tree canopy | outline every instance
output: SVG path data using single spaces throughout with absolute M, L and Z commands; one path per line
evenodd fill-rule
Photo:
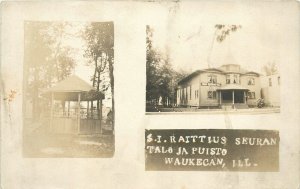
M 25 39 L 24 48 L 25 52 L 24 59 L 24 74 L 26 79 L 25 90 L 26 94 L 32 101 L 33 105 L 32 114 L 36 120 L 39 116 L 40 111 L 39 106 L 39 97 L 40 89 L 47 88 L 51 87 L 53 83 L 55 83 L 65 78 L 71 74 L 75 66 L 75 61 L 71 55 L 71 48 L 62 45 L 63 38 L 67 35 L 65 31 L 65 27 L 67 26 L 67 23 L 59 22 L 25 22 Z
M 107 70 L 111 79 L 112 79 L 113 64 L 114 60 L 113 58 L 114 50 L 114 30 L 112 22 L 94 22 L 87 25 L 83 33 L 83 37 L 86 43 L 86 47 L 84 56 L 89 60 L 88 64 L 94 68 L 94 73 L 91 78 L 93 87 L 95 87 L 99 92 L 101 85 L 100 87 L 101 79 L 101 74 L 105 73 Z M 108 82 L 109 85 L 114 83 Z
M 274 62 L 268 62 L 268 63 L 264 65 L 262 69 L 263 69 L 263 70 L 267 76 L 273 75 L 278 73 L 278 71 L 277 64 Z

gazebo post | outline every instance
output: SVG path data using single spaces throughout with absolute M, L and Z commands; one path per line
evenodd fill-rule
M 69 118 L 70 116 L 70 101 L 68 101 L 68 114 L 67 114 Z
M 62 116 L 64 117 L 66 113 L 65 108 L 65 102 L 67 101 L 63 100 L 65 101 L 61 101 L 62 106 L 63 110 L 63 115 Z
M 87 101 L 87 120 L 89 117 L 89 101 Z
M 81 99 L 80 99 L 81 97 L 81 93 L 79 91 L 78 95 L 78 99 L 77 110 L 77 132 L 79 135 L 80 131 L 80 103 Z
M 91 100 L 91 118 L 93 118 L 93 100 Z
M 98 115 L 99 113 L 100 128 L 100 132 L 102 135 L 102 122 L 101 124 L 102 120 L 102 97 L 99 101 L 100 106 L 99 104 L 99 110 Z
M 51 92 L 51 105 L 50 120 L 50 130 L 52 133 L 53 129 L 53 108 L 54 94 L 55 93 Z

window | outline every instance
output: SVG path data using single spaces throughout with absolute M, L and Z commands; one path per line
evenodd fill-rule
M 269 85 L 271 88 L 272 84 L 272 78 L 269 78 Z
M 255 99 L 255 92 L 248 92 L 248 98 L 251 99 Z
M 253 78 L 249 78 L 248 83 L 248 85 L 255 85 L 255 79 Z
M 183 89 L 180 89 L 180 98 L 182 101 L 183 97 Z
M 208 91 L 208 99 L 216 99 L 216 91 Z
M 209 75 L 208 78 L 208 83 L 211 83 L 216 84 L 217 82 L 217 76 L 213 75 Z
M 189 86 L 185 89 L 187 90 L 186 93 L 187 96 L 186 97 L 187 100 L 190 99 L 190 86 Z
M 238 75 L 235 74 L 234 76 L 233 83 L 236 84 L 238 83 Z
M 190 86 L 190 101 L 192 98 L 192 86 Z
M 226 75 L 226 84 L 230 84 L 230 75 Z
M 198 90 L 195 90 L 195 99 L 199 98 L 198 97 Z
M 279 86 L 280 84 L 280 75 L 277 79 L 278 83 Z

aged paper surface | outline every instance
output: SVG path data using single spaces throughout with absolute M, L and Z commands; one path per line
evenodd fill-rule
M 181 188 L 262 188 L 266 189 L 299 188 L 299 133 L 300 82 L 299 51 L 299 4 L 295 1 L 207 1 L 149 2 L 103 1 L 25 2 L 1 2 L 1 188 Z M 26 128 L 24 110 L 24 73 L 26 52 L 24 43 L 26 39 L 25 28 L 27 22 L 76 23 L 113 23 L 114 32 L 114 133 L 114 154 L 110 157 L 101 157 L 85 158 L 79 153 L 64 155 L 57 146 L 49 148 L 41 152 L 63 154 L 57 157 L 24 155 L 24 129 Z M 179 68 L 186 68 L 189 75 L 198 69 L 207 69 L 208 51 L 210 44 L 209 33 L 217 25 L 241 25 L 241 29 L 231 35 L 232 42 L 236 36 L 243 46 L 237 51 L 231 46 L 232 54 L 241 66 L 251 71 L 259 70 L 264 64 L 275 62 L 280 69 L 280 111 L 251 113 L 247 112 L 240 113 L 208 112 L 199 111 L 193 112 L 147 112 L 146 93 L 146 27 L 153 26 L 155 35 L 162 36 L 156 40 L 163 46 L 169 46 L 170 56 Z M 279 171 L 271 172 L 192 171 L 145 171 L 145 129 L 255 129 L 279 131 L 280 140 L 279 147 Z M 221 66 L 218 62 L 222 60 L 222 53 L 220 49 L 210 54 L 213 68 Z M 253 98 L 253 93 L 237 98 L 226 97 L 221 100 L 235 100 L 245 102 L 243 98 Z M 206 94 L 213 99 L 219 97 L 212 92 Z M 76 75 L 82 74 L 82 68 L 75 70 Z M 169 100 L 161 100 L 157 102 L 165 103 L 169 104 Z M 84 145 L 94 143 L 85 141 Z M 188 41 L 183 43 L 181 37 Z M 80 42 L 74 41 L 75 46 Z M 85 100 L 76 96 L 76 99 Z M 34 144 L 29 142 L 29 147 Z M 77 64 L 83 64 L 80 60 Z

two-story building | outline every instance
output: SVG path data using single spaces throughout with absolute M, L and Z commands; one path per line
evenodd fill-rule
M 219 108 L 223 107 L 246 108 L 249 106 L 255 106 L 257 99 L 261 97 L 260 73 L 255 72 L 246 70 L 241 68 L 240 65 L 234 64 L 227 64 L 217 68 L 211 68 L 199 70 L 196 71 L 184 78 L 178 83 L 177 94 L 177 106 L 192 107 L 217 107 Z

